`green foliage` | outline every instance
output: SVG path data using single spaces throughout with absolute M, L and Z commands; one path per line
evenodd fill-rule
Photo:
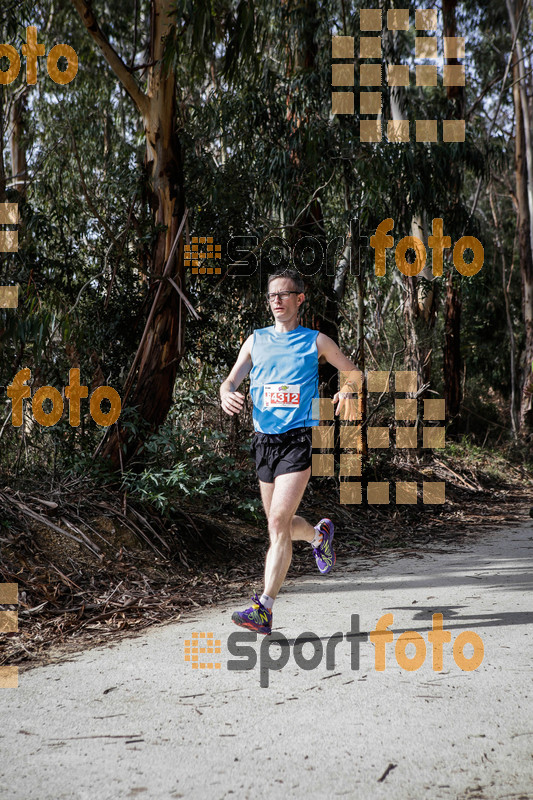
M 501 260 L 497 251 L 487 187 L 492 180 L 501 228 L 513 332 L 518 355 L 524 346 L 513 190 L 513 119 L 511 75 L 504 90 L 496 127 L 489 133 L 511 44 L 504 4 L 489 0 L 457 3 L 458 33 L 467 39 L 467 141 L 463 144 L 369 144 L 358 141 L 359 114 L 331 116 L 331 34 L 354 36 L 358 53 L 361 2 L 279 2 L 272 0 L 176 0 L 172 9 L 173 26 L 165 48 L 165 67 L 176 72 L 178 125 L 190 235 L 212 235 L 223 247 L 222 276 L 189 275 L 186 290 L 202 319 L 187 318 L 187 355 L 180 365 L 173 408 L 164 425 L 154 433 L 131 407 L 123 410 L 120 423 L 125 431 L 141 432 L 146 443 L 122 477 L 123 489 L 169 513 L 175 503 L 200 501 L 202 509 L 256 518 L 259 507 L 253 480 L 244 443 L 251 428 L 249 413 L 240 423 L 221 418 L 217 390 L 248 333 L 271 322 L 262 294 L 267 270 L 259 254 L 262 243 L 273 233 L 293 243 L 295 222 L 314 199 L 320 204 L 324 240 L 345 239 L 351 215 L 359 218 L 361 236 L 371 236 L 381 219 L 393 217 L 395 242 L 409 234 L 413 215 L 420 216 L 430 230 L 432 218 L 443 217 L 445 232 L 454 242 L 464 234 L 477 236 L 486 248 L 483 271 L 461 283 L 465 405 L 481 414 L 485 421 L 463 420 L 477 441 L 497 439 L 501 425 L 508 425 L 510 332 L 506 323 Z M 83 384 L 106 383 L 121 391 L 140 339 L 156 287 L 150 275 L 150 256 L 157 232 L 149 205 L 144 135 L 138 112 L 70 5 L 45 1 L 37 7 L 26 2 L 5 4 L 0 13 L 1 40 L 22 46 L 26 24 L 36 24 L 48 51 L 55 42 L 67 42 L 79 53 L 79 74 L 67 88 L 52 83 L 40 65 L 41 82 L 28 92 L 24 140 L 30 179 L 26 198 L 18 195 L 11 182 L 8 131 L 9 104 L 23 87 L 23 70 L 13 87 L 1 87 L 0 124 L 7 200 L 20 203 L 20 252 L 0 255 L 0 283 L 21 285 L 19 311 L 0 309 L 0 384 L 6 386 L 20 367 L 29 366 L 39 385 L 66 386 L 69 368 L 79 365 Z M 72 429 L 64 418 L 54 429 L 5 427 L 0 444 L 1 456 L 11 475 L 90 471 L 101 482 L 112 480 L 107 464 L 91 457 L 103 434 L 86 412 L 79 429 Z M 399 276 L 391 249 L 384 279 L 373 275 L 373 251 L 362 243 L 367 368 L 388 369 L 396 352 L 395 369 L 402 368 L 406 357 L 405 281 Z M 93 12 L 142 89 L 146 89 L 151 4 L 117 0 L 110 16 L 104 0 L 93 0 Z M 350 356 L 356 351 L 357 277 L 348 273 L 342 298 L 333 297 L 333 282 L 338 252 L 309 281 L 309 324 L 322 325 L 333 306 L 341 345 Z M 437 289 L 435 327 L 419 326 L 420 342 L 432 352 L 432 391 L 442 394 L 445 277 L 430 284 Z M 453 117 L 454 104 L 441 89 L 411 87 L 403 100 L 412 130 L 416 119 Z M 254 236 L 258 246 L 240 275 L 226 252 L 231 236 Z M 398 63 L 414 63 L 414 33 L 410 30 L 386 45 Z M 0 398 L 0 429 L 11 408 L 4 393 Z M 475 214 L 470 216 L 479 178 L 483 184 Z M 530 30 L 523 24 L 524 53 L 530 52 Z M 390 113 L 390 93 L 383 89 L 384 118 Z M 460 187 L 451 184 L 451 165 L 461 176 Z
M 153 504 L 164 514 L 171 514 L 173 505 L 192 505 L 197 510 L 200 502 L 202 510 L 208 513 L 224 512 L 255 520 L 261 507 L 259 499 L 246 497 L 246 493 L 250 488 L 250 470 L 246 468 L 247 446 L 236 445 L 228 452 L 228 434 L 209 427 L 198 413 L 198 409 L 211 401 L 215 387 L 211 383 L 211 387 L 193 391 L 180 389 L 177 394 L 177 400 L 169 416 L 158 432 L 148 437 L 140 453 L 141 459 L 122 475 L 122 487 L 138 497 Z

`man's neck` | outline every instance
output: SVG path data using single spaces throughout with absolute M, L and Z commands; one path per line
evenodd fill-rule
M 298 317 L 294 319 L 286 322 L 276 321 L 275 324 L 275 331 L 281 333 L 286 333 L 291 331 L 299 327 L 299 322 Z

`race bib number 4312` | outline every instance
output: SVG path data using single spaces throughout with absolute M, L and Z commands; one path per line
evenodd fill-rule
M 265 408 L 290 408 L 299 406 L 300 398 L 300 385 L 272 384 L 266 384 L 264 387 L 264 402 Z

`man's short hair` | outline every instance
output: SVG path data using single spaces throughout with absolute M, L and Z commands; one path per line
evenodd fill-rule
M 276 279 L 281 278 L 289 279 L 293 282 L 295 289 L 299 293 L 304 293 L 305 289 L 304 281 L 300 273 L 292 269 L 289 268 L 280 270 L 272 274 L 268 277 L 267 287 L 269 287 L 271 282 Z

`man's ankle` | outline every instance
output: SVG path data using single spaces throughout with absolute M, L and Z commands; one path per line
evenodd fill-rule
M 263 593 L 259 599 L 260 603 L 267 609 L 271 612 L 274 602 L 274 598 L 265 593 Z
M 314 527 L 315 533 L 315 535 L 313 539 L 310 543 L 312 547 L 316 548 L 320 545 L 323 539 L 323 535 L 320 531 L 318 527 Z

